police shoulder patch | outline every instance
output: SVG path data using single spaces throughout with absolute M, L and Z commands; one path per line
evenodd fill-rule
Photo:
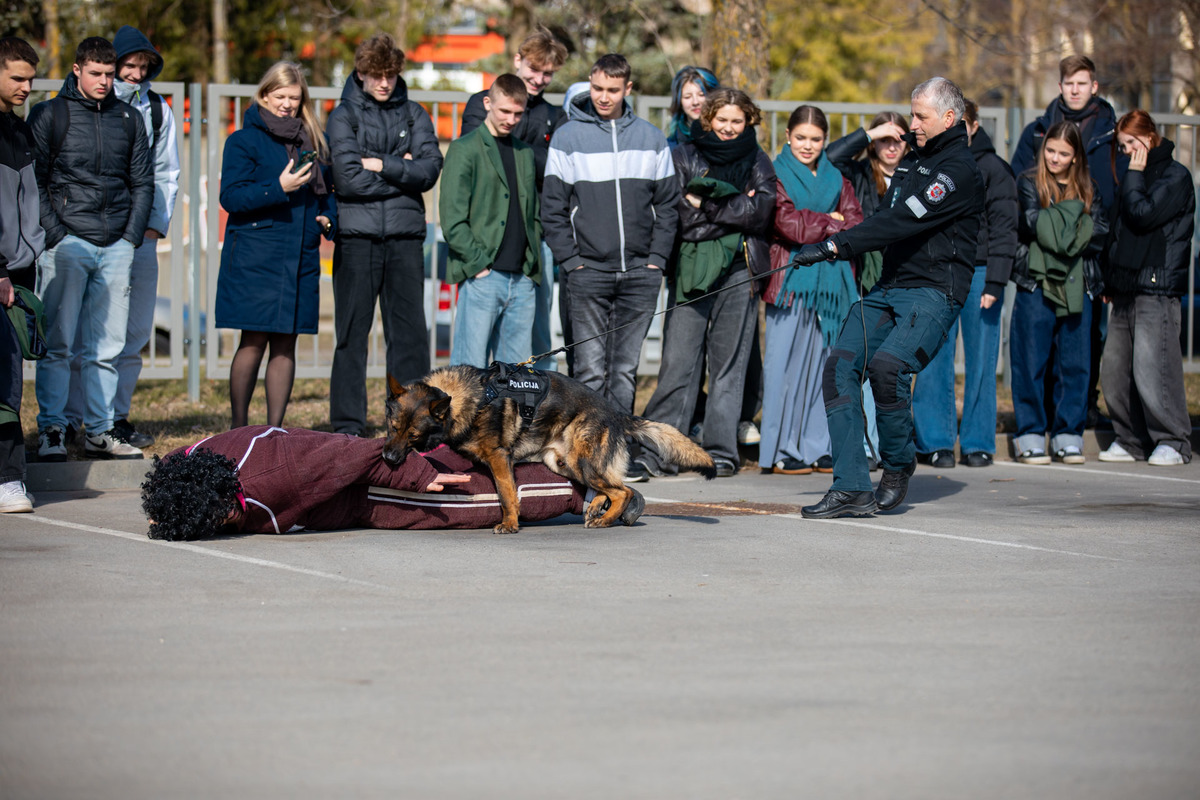
M 934 205 L 940 204 L 953 189 L 943 180 L 943 176 L 939 174 L 937 178 L 927 186 L 924 192 L 924 197 L 926 201 Z

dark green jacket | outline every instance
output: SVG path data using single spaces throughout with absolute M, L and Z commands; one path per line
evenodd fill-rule
M 443 235 L 448 247 L 447 283 L 460 283 L 491 267 L 502 243 L 508 211 L 510 189 L 495 140 L 485 123 L 449 144 L 441 179 L 439 207 Z M 512 142 L 518 182 L 517 188 L 527 241 L 523 273 L 540 284 L 542 230 L 540 220 L 534 153 L 530 145 L 513 137 Z

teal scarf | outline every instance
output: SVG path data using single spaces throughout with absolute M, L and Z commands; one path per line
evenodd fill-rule
M 803 306 L 817 313 L 825 348 L 832 346 L 846 316 L 855 293 L 851 266 L 847 261 L 837 260 L 788 270 L 783 286 L 775 302 L 778 307 L 787 308 L 798 297 Z M 843 177 L 822 151 L 815 175 L 793 155 L 786 143 L 775 161 L 776 173 L 787 194 L 797 209 L 806 209 L 821 213 L 836 212 L 842 189 Z

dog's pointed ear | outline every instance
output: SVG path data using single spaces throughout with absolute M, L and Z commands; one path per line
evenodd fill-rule
M 440 423 L 445 423 L 448 415 L 451 402 L 450 396 L 443 394 L 431 402 L 429 407 L 431 416 Z
M 400 383 L 389 373 L 387 377 L 389 392 L 391 396 L 399 396 L 405 393 L 406 391 L 405 387 Z

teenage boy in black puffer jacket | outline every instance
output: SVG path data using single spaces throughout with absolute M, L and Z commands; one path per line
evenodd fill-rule
M 387 346 L 387 373 L 402 383 L 421 377 L 430 370 L 428 334 L 423 307 L 425 218 L 423 194 L 435 185 L 444 163 L 431 118 L 419 104 L 408 99 L 406 81 L 400 76 L 405 57 L 388 34 L 378 34 L 363 42 L 355 53 L 355 71 L 345 83 L 340 105 L 329 114 L 327 129 L 339 215 L 339 231 L 333 259 L 334 320 L 337 343 L 331 372 L 330 421 L 335 431 L 360 436 L 366 427 L 367 400 L 365 387 L 367 343 L 378 298 Z
M 135 459 L 144 457 L 114 425 L 118 375 L 115 362 L 124 347 L 128 320 L 131 267 L 135 248 L 142 243 L 153 203 L 155 170 L 141 113 L 116 97 L 113 90 L 117 56 L 112 43 L 94 36 L 79 44 L 72 70 L 57 97 L 34 106 L 29 119 L 34 138 L 41 217 L 48 249 L 41 259 L 38 292 L 45 306 L 48 353 L 37 365 L 36 391 L 39 405 L 39 460 L 60 461 L 66 460 L 65 433 L 72 349 L 78 330 L 82 347 L 81 383 L 84 395 L 85 452 L 89 457 Z

